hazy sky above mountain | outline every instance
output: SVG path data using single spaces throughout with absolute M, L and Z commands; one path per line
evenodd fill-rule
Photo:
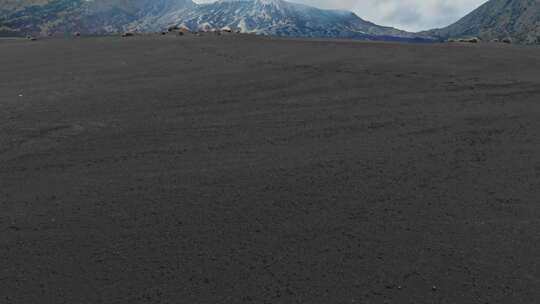
M 379 24 L 397 27 L 401 29 L 412 31 L 417 31 L 446 26 L 456 21 L 486 1 L 487 0 L 288 0 L 322 8 L 341 9 L 350 10 L 354 12 L 362 18 Z M 213 2 L 213 0 L 195 0 L 195 2 L 201 3 L 206 2 Z

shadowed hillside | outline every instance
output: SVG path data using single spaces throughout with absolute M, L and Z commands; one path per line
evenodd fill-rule
M 486 3 L 454 24 L 447 27 L 426 32 L 425 33 L 442 39 L 463 37 L 470 36 L 477 36 L 484 40 L 503 39 L 508 38 L 517 43 L 534 44 L 540 43 L 540 0 L 491 0 Z

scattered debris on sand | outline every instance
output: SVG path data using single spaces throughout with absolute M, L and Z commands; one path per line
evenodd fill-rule
M 469 38 L 462 38 L 454 39 L 456 38 L 451 38 L 447 40 L 446 41 L 446 42 L 451 43 L 457 43 L 455 42 L 462 43 L 480 43 L 481 41 L 482 40 L 476 37 L 471 37 Z
M 490 41 L 493 43 L 499 43 L 512 44 L 512 39 L 507 37 L 507 38 L 500 39 L 496 38 Z
M 178 31 L 181 32 L 185 33 L 185 34 L 193 32 L 187 27 L 182 25 L 178 27 Z
M 168 27 L 166 32 L 162 32 L 162 35 L 166 35 L 168 33 L 176 32 L 178 36 L 182 36 L 189 33 L 192 33 L 192 31 L 188 28 L 185 26 L 182 25 L 178 26 L 172 26 Z
M 214 30 L 214 27 L 212 26 L 208 23 L 204 23 L 198 26 L 200 27 L 198 28 L 199 32 L 210 32 Z
M 475 37 L 470 37 L 472 38 L 463 38 L 459 39 L 459 42 L 466 43 L 479 43 L 481 40 L 479 38 Z
M 218 36 L 226 34 L 239 34 L 243 33 L 239 30 L 233 30 L 231 27 L 227 26 L 220 28 L 215 28 L 208 24 L 204 24 L 200 26 L 197 30 L 192 30 L 182 23 L 181 25 L 176 25 L 168 27 L 165 31 L 161 32 L 162 35 L 166 35 L 168 33 L 173 33 L 171 32 L 177 33 L 178 36 L 182 36 L 188 34 L 192 34 L 196 36 L 201 36 L 206 33 L 210 33 Z

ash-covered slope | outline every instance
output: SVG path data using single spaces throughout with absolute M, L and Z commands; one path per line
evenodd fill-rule
M 491 0 L 486 3 L 457 22 L 445 28 L 432 30 L 424 33 L 428 35 L 442 39 L 453 38 L 467 36 L 477 36 L 484 40 L 511 38 L 515 43 L 536 44 L 540 43 L 540 0 Z
M 281 0 L 221 0 L 214 3 L 199 5 L 189 10 L 171 14 L 167 16 L 178 25 L 183 25 L 193 30 L 206 30 L 227 28 L 244 32 L 283 36 L 351 38 L 370 39 L 398 39 L 403 38 L 408 39 L 415 38 L 414 34 L 388 27 L 379 26 L 370 22 L 363 20 L 350 11 L 325 10 Z

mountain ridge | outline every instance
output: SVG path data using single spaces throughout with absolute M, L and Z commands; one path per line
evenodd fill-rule
M 184 26 L 193 30 L 200 30 L 219 29 L 225 27 L 243 32 L 283 36 L 348 38 L 373 39 L 388 37 L 403 38 L 415 38 L 414 34 L 389 27 L 380 26 L 364 20 L 352 12 L 340 10 L 325 10 L 301 4 L 279 0 L 221 0 L 213 3 L 203 4 L 185 12 L 182 16 L 178 16 L 176 24 Z
M 418 35 L 390 27 L 380 26 L 362 19 L 352 12 L 340 10 L 326 10 L 282 0 L 220 0 L 213 3 L 197 4 L 189 0 L 111 0 L 29 0 L 18 3 L 13 0 L 0 0 L 0 7 L 11 8 L 9 13 L 5 8 L 0 15 L 0 33 L 33 34 L 47 35 L 52 34 L 75 32 L 98 34 L 126 31 L 138 31 L 145 32 L 162 30 L 170 26 L 183 24 L 193 30 L 213 30 L 228 27 L 242 32 L 269 35 L 305 37 L 340 38 L 379 40 L 408 40 L 421 39 Z
M 13 0 L 0 0 L 0 5 L 6 4 L 8 8 L 13 8 L 10 12 L 3 11 L 0 15 L 0 31 L 24 34 L 32 34 L 45 35 L 63 33 L 80 32 L 96 34 L 101 34 L 124 31 L 131 28 L 136 24 L 151 24 L 162 15 L 172 10 L 178 10 L 191 7 L 196 4 L 190 0 L 68 0 L 43 0 L 25 1 L 24 5 L 9 5 Z
M 520 44 L 540 44 L 540 0 L 490 0 L 482 5 L 453 24 L 443 28 L 426 31 L 419 33 L 442 40 L 453 38 L 458 38 L 468 36 L 474 36 L 486 41 L 508 39 Z

